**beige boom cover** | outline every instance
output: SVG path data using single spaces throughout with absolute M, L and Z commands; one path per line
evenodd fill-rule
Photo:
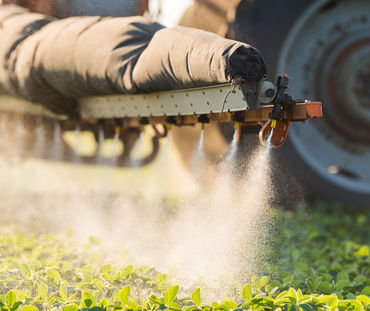
M 242 78 L 246 80 L 260 80 L 266 72 L 265 63 L 258 50 L 244 43 L 226 39 L 214 34 L 191 28 L 179 27 L 167 28 L 149 19 L 142 17 L 105 18 L 101 17 L 74 17 L 58 20 L 41 14 L 31 13 L 22 8 L 15 6 L 0 5 L 0 93 L 20 97 L 41 103 L 58 113 L 73 113 L 76 98 L 86 96 L 149 92 L 198 87 L 228 82 L 235 78 Z

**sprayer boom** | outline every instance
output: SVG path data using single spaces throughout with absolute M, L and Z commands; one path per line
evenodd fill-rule
M 58 121 L 63 131 L 79 129 L 92 131 L 98 138 L 98 130 L 104 130 L 105 137 L 119 135 L 121 140 L 125 140 L 125 136 L 146 125 L 152 125 L 157 139 L 167 135 L 167 127 L 176 126 L 193 126 L 200 123 L 204 129 L 204 124 L 211 122 L 235 122 L 241 138 L 241 127 L 261 125 L 260 139 L 263 144 L 267 137 L 272 136 L 272 147 L 280 147 L 286 139 L 290 122 L 303 121 L 322 117 L 322 105 L 318 102 L 303 101 L 298 103 L 285 93 L 289 81 L 286 75 L 279 77 L 277 85 L 267 81 L 247 82 L 238 79 L 229 84 L 217 85 L 200 88 L 142 94 L 87 97 L 78 99 L 79 118 L 71 118 L 65 115 L 56 114 L 41 105 L 13 97 L 0 96 L 0 112 L 12 115 L 19 115 L 25 118 L 40 118 L 53 122 Z M 165 129 L 161 132 L 156 127 L 160 124 Z M 125 160 L 121 165 L 128 166 L 130 161 Z M 153 148 L 157 145 L 153 139 Z

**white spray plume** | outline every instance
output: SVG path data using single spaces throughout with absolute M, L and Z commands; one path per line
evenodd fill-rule
M 235 280 L 243 281 L 256 272 L 263 257 L 260 246 L 264 243 L 269 203 L 273 195 L 270 177 L 269 157 L 270 151 L 259 146 L 250 157 L 236 168 L 237 147 L 234 139 L 227 157 L 216 166 L 206 162 L 201 141 L 194 160 L 198 164 L 193 168 L 206 176 L 197 178 L 182 167 L 171 140 L 167 139 L 163 144 L 159 159 L 147 168 L 126 170 L 104 167 L 79 166 L 32 160 L 26 160 L 13 164 L 6 159 L 0 159 L 0 165 L 1 223 L 17 222 L 25 229 L 55 233 L 73 229 L 77 236 L 95 236 L 101 238 L 107 251 L 113 254 L 126 249 L 131 255 L 129 263 L 151 265 L 162 271 L 175 268 L 179 271 L 177 277 L 187 282 L 193 282 L 201 278 L 207 283 L 213 284 L 228 273 Z M 36 141 L 39 145 L 43 143 L 42 137 L 37 137 Z M 199 187 L 207 179 L 208 187 Z M 199 170 L 200 162 L 204 169 Z

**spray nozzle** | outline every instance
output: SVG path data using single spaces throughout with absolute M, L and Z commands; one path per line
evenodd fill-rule
M 210 123 L 210 117 L 209 119 L 208 115 L 204 114 L 200 116 L 199 116 L 197 120 L 199 123 L 204 123 L 202 124 L 209 123 Z
M 293 100 L 291 96 L 285 93 L 288 87 L 289 83 L 289 79 L 287 75 L 283 74 L 284 75 L 279 76 L 277 80 L 277 90 L 275 98 L 273 101 L 274 108 L 273 109 L 269 116 L 271 120 L 279 121 L 283 121 L 282 113 L 281 112 L 282 108 L 289 108 L 295 105 L 296 105 L 296 101 Z M 273 124 L 276 126 L 276 123 Z
M 168 124 L 175 125 L 177 124 L 177 120 L 175 116 L 170 116 L 166 118 L 166 123 Z
M 146 117 L 144 117 L 139 120 L 140 128 L 141 132 L 143 132 L 145 128 L 145 126 L 149 124 L 150 123 L 148 118 Z
M 177 125 L 177 118 L 174 116 L 170 116 L 166 118 L 166 122 L 168 125 L 168 131 L 171 131 L 173 127 L 173 125 Z
M 143 126 L 148 125 L 150 123 L 148 118 L 147 117 L 143 117 L 139 120 L 139 124 Z
M 117 125 L 119 126 L 115 126 L 115 133 L 118 134 L 121 132 L 121 126 Z
M 277 82 L 277 88 L 276 95 L 273 101 L 273 110 L 269 115 L 269 119 L 262 128 L 259 134 L 260 141 L 264 146 L 268 140 L 269 147 L 277 148 L 283 145 L 287 138 L 289 126 L 289 118 L 283 119 L 283 110 L 287 110 L 293 107 L 296 103 L 291 96 L 284 92 L 288 89 L 289 83 L 289 79 L 287 74 L 283 74 L 278 77 Z
M 209 119 L 208 115 L 204 114 L 200 116 L 199 116 L 197 120 L 200 124 L 201 122 L 201 129 L 204 130 L 205 128 L 205 124 L 211 123 L 210 122 L 210 117 Z
M 97 126 L 99 130 L 103 130 L 104 126 L 104 120 L 100 119 L 97 121 Z
M 122 120 L 118 119 L 114 119 L 114 123 L 115 125 L 114 130 L 116 134 L 119 134 L 121 132 L 122 124 Z

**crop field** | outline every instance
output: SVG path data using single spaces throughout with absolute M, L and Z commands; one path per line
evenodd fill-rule
M 370 264 L 369 243 L 370 239 L 368 211 L 336 206 L 315 205 L 308 212 L 299 207 L 296 211 L 277 210 L 271 211 L 275 226 L 271 247 L 256 276 L 251 277 L 249 282 L 241 284 L 236 281 L 220 289 L 208 287 L 200 280 L 192 284 L 182 283 L 176 279 L 176 273 L 167 275 L 153 267 L 121 264 L 119 260 L 112 260 L 99 239 L 94 237 L 84 240 L 75 237 L 73 232 L 64 235 L 26 234 L 20 235 L 15 228 L 4 223 L 0 229 L 0 309 L 13 311 L 54 310 L 72 311 L 77 310 L 121 310 L 144 311 L 149 310 L 195 311 L 288 310 L 370 310 Z

